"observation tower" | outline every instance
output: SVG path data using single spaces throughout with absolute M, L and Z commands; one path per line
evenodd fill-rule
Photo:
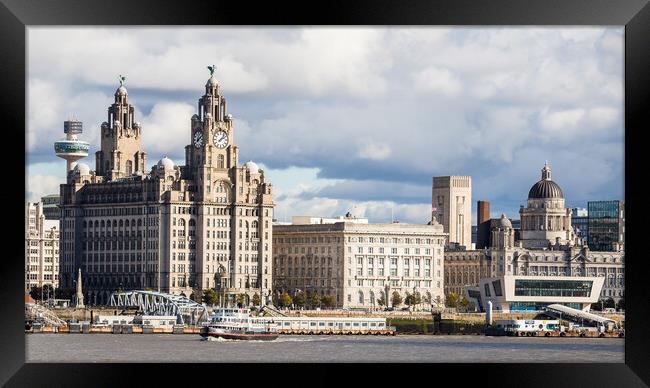
M 66 160 L 66 173 L 74 168 L 78 160 L 88 156 L 89 147 L 89 143 L 78 139 L 77 135 L 82 133 L 82 122 L 74 119 L 64 121 L 64 132 L 66 136 L 65 140 L 60 140 L 54 143 L 55 152 L 56 156 Z

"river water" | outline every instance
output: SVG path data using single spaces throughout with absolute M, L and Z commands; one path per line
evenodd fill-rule
M 281 336 L 275 341 L 204 340 L 198 335 L 144 334 L 28 334 L 26 338 L 26 362 L 578 362 L 624 362 L 624 339 L 612 338 L 506 337 L 427 335 L 400 335 L 392 337 L 376 336 Z

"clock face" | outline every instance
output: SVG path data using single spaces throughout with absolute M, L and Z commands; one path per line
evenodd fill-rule
M 228 137 L 227 133 L 221 130 L 219 130 L 214 134 L 213 139 L 214 144 L 219 148 L 225 148 L 228 144 Z
M 201 131 L 197 131 L 194 135 L 194 142 L 193 140 L 194 145 L 196 148 L 200 148 L 203 144 L 203 134 Z

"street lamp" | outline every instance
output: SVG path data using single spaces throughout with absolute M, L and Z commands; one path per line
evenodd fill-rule
M 416 291 L 416 287 L 414 284 L 413 291 L 413 302 L 414 302 L 416 298 L 415 295 Z M 415 303 L 414 305 L 414 312 L 415 310 Z

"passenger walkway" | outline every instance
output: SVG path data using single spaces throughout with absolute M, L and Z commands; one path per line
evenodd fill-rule
M 559 304 L 553 304 L 545 307 L 545 314 L 562 319 L 578 323 L 594 323 L 598 326 L 602 326 L 606 327 L 610 325 L 618 326 L 617 322 L 614 320 L 580 310 L 572 308 Z

